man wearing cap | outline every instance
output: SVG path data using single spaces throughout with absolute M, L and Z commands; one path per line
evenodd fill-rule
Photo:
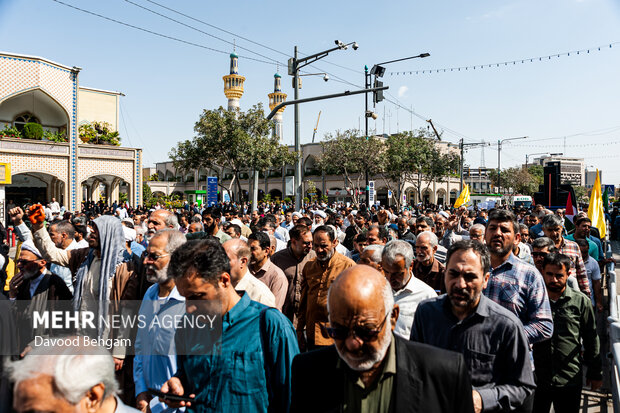
M 46 269 L 46 261 L 34 244 L 32 240 L 22 242 L 19 258 L 16 262 L 18 273 L 11 280 L 9 284 L 9 298 L 16 309 L 17 318 L 19 351 L 22 352 L 29 345 L 36 335 L 42 335 L 46 333 L 42 326 L 33 331 L 32 315 L 34 311 L 42 312 L 48 310 L 48 301 L 71 300 L 72 295 L 62 278 Z

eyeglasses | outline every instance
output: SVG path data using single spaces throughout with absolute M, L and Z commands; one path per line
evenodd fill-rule
M 351 333 L 357 338 L 365 342 L 371 342 L 376 340 L 391 312 L 388 312 L 383 320 L 377 328 L 372 329 L 362 326 L 357 326 L 350 328 L 342 326 L 330 327 L 321 326 L 322 333 L 325 337 L 329 337 L 336 340 L 344 340 L 348 338 Z
M 145 257 L 152 261 L 156 261 L 160 259 L 161 258 L 169 256 L 171 254 L 164 254 L 158 255 L 154 253 L 148 253 Z

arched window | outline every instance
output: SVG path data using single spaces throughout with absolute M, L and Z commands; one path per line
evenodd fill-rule
M 13 123 L 13 126 L 17 128 L 20 132 L 22 131 L 25 124 L 28 123 L 32 122 L 41 124 L 40 123 L 39 119 L 37 118 L 33 115 L 29 113 L 25 113 L 16 117 Z

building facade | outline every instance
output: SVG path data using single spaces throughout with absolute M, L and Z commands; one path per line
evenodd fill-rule
M 545 166 L 550 162 L 560 162 L 560 179 L 562 184 L 568 183 L 572 185 L 583 186 L 585 185 L 585 163 L 584 158 L 548 155 L 534 159 L 534 163 Z
M 113 131 L 118 131 L 120 93 L 80 86 L 79 81 L 80 68 L 67 66 L 39 57 L 0 52 L 0 130 L 6 127 L 22 128 L 28 121 L 40 124 L 45 131 L 62 133 L 67 137 L 67 142 L 11 138 L 0 138 L 0 162 L 10 163 L 12 172 L 12 184 L 6 187 L 6 199 L 19 205 L 28 202 L 48 202 L 53 196 L 69 210 L 79 210 L 82 201 L 104 199 L 110 202 L 119 201 L 124 192 L 130 205 L 142 204 L 142 150 L 108 145 L 85 144 L 80 140 L 78 128 L 81 124 L 95 121 L 108 123 Z

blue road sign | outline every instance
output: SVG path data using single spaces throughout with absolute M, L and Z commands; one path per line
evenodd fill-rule
M 218 178 L 216 177 L 208 177 L 207 180 L 207 206 L 212 206 L 218 202 Z

